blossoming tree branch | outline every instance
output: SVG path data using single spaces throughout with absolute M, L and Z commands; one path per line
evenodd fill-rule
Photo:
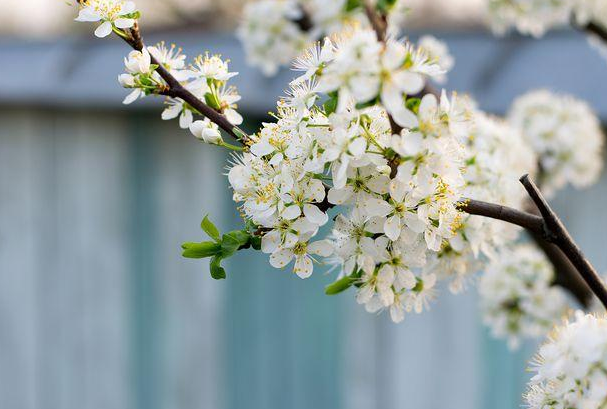
M 312 275 L 315 265 L 330 265 L 336 276 L 325 292 L 333 295 L 354 287 L 357 301 L 370 312 L 388 310 L 393 322 L 402 321 L 407 312 L 421 313 L 435 297 L 437 282 L 446 281 L 454 294 L 463 291 L 478 272 L 482 314 L 493 333 L 515 347 L 521 338 L 545 336 L 573 306 L 572 292 L 585 307 L 598 310 L 607 305 L 607 290 L 599 274 L 583 254 L 546 200 L 568 185 L 581 189 L 597 182 L 602 166 L 603 136 L 598 119 L 587 103 L 542 89 L 517 98 L 505 119 L 484 113 L 470 97 L 435 91 L 455 64 L 445 44 L 428 35 L 416 43 L 399 39 L 399 30 L 406 15 L 406 2 L 398 0 L 261 0 L 247 4 L 238 33 L 251 64 L 272 76 L 280 66 L 290 64 L 298 73 L 277 105 L 273 118 L 251 136 L 239 128 L 244 118 L 237 112 L 240 96 L 229 80 L 238 73 L 230 72 L 228 61 L 207 52 L 188 63 L 179 48 L 162 43 L 146 47 L 137 21 L 141 16 L 133 2 L 121 0 L 81 0 L 77 20 L 96 23 L 95 36 L 117 35 L 132 47 L 118 82 L 130 91 L 123 103 L 154 95 L 166 97 L 162 120 L 178 119 L 179 126 L 205 142 L 233 152 L 227 176 L 243 220 L 242 229 L 222 234 L 207 216 L 200 225 L 211 240 L 182 244 L 184 257 L 209 259 L 212 278 L 226 278 L 222 261 L 243 249 L 253 248 L 269 255 L 269 265 L 281 269 L 293 264 L 292 272 L 303 279 Z M 574 320 L 557 329 L 540 350 L 526 400 L 530 408 L 603 408 L 607 406 L 607 322 L 603 311 L 599 317 L 579 312 Z M 551 27 L 571 23 L 606 41 L 607 7 L 602 0 L 489 0 L 488 5 L 495 29 L 502 32 L 511 27 L 539 36 Z M 330 223 L 330 236 L 319 239 L 319 230 Z M 521 226 L 534 240 L 521 239 Z

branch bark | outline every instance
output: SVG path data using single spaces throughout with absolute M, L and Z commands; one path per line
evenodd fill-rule
M 543 222 L 544 237 L 549 241 L 555 244 L 575 267 L 588 286 L 599 299 L 603 305 L 607 308 L 607 288 L 598 273 L 577 245 L 569 233 L 560 219 L 549 205 L 537 187 L 529 177 L 528 175 L 524 175 L 520 180 L 540 212 Z
M 586 32 L 599 38 L 607 45 L 607 29 L 597 23 L 591 22 L 584 27 L 580 27 L 580 29 L 585 31 Z

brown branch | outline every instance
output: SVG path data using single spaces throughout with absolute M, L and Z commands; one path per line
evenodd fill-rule
M 520 180 L 538 209 L 543 220 L 543 233 L 547 240 L 555 244 L 575 267 L 588 286 L 607 309 L 607 288 L 598 274 L 592 265 L 577 245 L 569 233 L 560 219 L 549 205 L 535 184 L 531 180 L 528 175 L 524 175 Z
M 585 26 L 579 27 L 581 26 L 575 25 L 574 26 L 581 30 L 585 31 L 587 33 L 595 36 L 602 40 L 603 42 L 607 43 L 607 28 L 594 22 L 590 22 Z
M 457 205 L 458 209 L 466 213 L 473 215 L 477 215 L 504 221 L 522 227 L 531 232 L 538 234 L 543 234 L 543 221 L 542 217 L 526 212 L 515 209 L 505 206 L 466 198 L 459 201 Z
M 364 0 L 363 5 L 366 15 L 372 27 L 376 34 L 378 41 L 384 42 L 386 38 L 387 28 L 387 21 L 386 16 L 381 14 L 377 12 L 374 5 L 368 0 Z
M 248 138 L 246 133 L 236 126 L 230 123 L 224 115 L 209 106 L 195 96 L 189 91 L 176 79 L 171 75 L 169 71 L 152 56 L 150 56 L 153 64 L 158 65 L 157 72 L 168 85 L 168 89 L 162 91 L 162 95 L 165 95 L 176 98 L 180 98 L 190 105 L 202 115 L 206 117 L 231 136 L 244 144 Z M 137 23 L 128 31 L 131 37 L 127 38 L 121 37 L 135 50 L 140 51 L 144 48 L 144 44 L 140 32 L 138 24 Z

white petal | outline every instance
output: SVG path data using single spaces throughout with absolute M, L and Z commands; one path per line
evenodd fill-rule
M 367 146 L 365 138 L 359 137 L 350 142 L 348 146 L 348 150 L 351 155 L 355 157 L 358 157 L 364 154 Z
M 266 139 L 262 139 L 262 140 L 252 145 L 251 146 L 250 151 L 255 155 L 259 157 L 261 157 L 269 154 L 273 152 L 275 149 Z
M 295 263 L 293 272 L 303 279 L 310 277 L 313 271 L 313 266 L 312 261 L 309 256 L 303 255 L 305 256 L 298 256 Z
M 320 210 L 317 206 L 310 204 L 305 204 L 303 208 L 304 215 L 310 222 L 315 224 L 321 226 L 327 223 L 328 219 L 328 215 Z
M 114 23 L 117 28 L 124 29 L 133 27 L 135 20 L 133 19 L 123 18 L 119 18 L 114 21 Z
M 370 216 L 378 216 L 380 217 L 387 216 L 393 209 L 391 205 L 382 199 L 378 198 L 366 198 L 362 204 L 362 210 L 366 212 Z
M 280 249 L 271 254 L 270 259 L 270 263 L 273 267 L 278 268 L 282 268 L 289 264 L 294 256 L 292 250 L 288 249 Z
M 164 120 L 169 120 L 174 119 L 178 116 L 179 116 L 182 110 L 182 106 L 180 105 L 171 105 L 166 108 L 162 111 L 161 118 Z
M 309 244 L 307 248 L 308 253 L 318 255 L 322 257 L 329 257 L 333 252 L 333 248 L 331 244 L 328 240 L 320 240 Z
M 261 240 L 261 248 L 262 252 L 268 254 L 273 253 L 277 249 L 280 244 L 281 237 L 280 236 L 280 232 L 277 230 L 272 230 L 264 235 Z
M 393 322 L 396 323 L 402 322 L 404 319 L 404 310 L 401 304 L 399 303 L 394 303 L 390 308 L 390 315 Z
M 137 89 L 135 89 L 123 100 L 123 104 L 130 104 L 138 99 L 138 98 L 141 94 L 141 90 Z
M 226 109 L 224 113 L 224 114 L 230 123 L 234 125 L 238 125 L 242 124 L 243 120 L 242 116 L 236 111 L 232 109 Z
M 353 187 L 349 186 L 345 186 L 344 188 L 340 189 L 331 188 L 328 193 L 328 201 L 333 204 L 337 205 L 341 205 L 345 203 L 352 197 L 353 193 Z
M 386 220 L 384 224 L 384 232 L 392 241 L 396 241 L 399 237 L 401 232 L 401 218 L 397 215 L 393 215 Z
M 423 88 L 425 84 L 424 78 L 421 74 L 415 73 L 408 71 L 400 71 L 394 74 L 393 79 L 394 83 L 397 84 L 400 89 L 407 94 L 412 95 L 419 93 Z
M 96 29 L 94 33 L 96 37 L 102 38 L 108 36 L 112 31 L 112 25 L 109 21 L 105 21 Z
M 180 127 L 182 129 L 188 129 L 191 124 L 193 121 L 193 115 L 191 111 L 187 109 L 181 113 L 179 121 Z
M 301 214 L 301 210 L 299 206 L 295 205 L 291 205 L 291 206 L 286 207 L 281 214 L 282 217 L 288 220 L 292 220 L 298 218 Z

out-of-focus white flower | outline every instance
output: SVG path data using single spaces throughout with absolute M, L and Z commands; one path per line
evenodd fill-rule
M 522 34 L 530 34 L 536 37 L 542 37 L 548 30 L 568 25 L 573 18 L 579 26 L 583 26 L 591 22 L 607 28 L 607 3 L 602 0 L 488 0 L 490 22 L 494 31 L 499 34 L 503 34 L 514 26 Z
M 501 119 L 490 116 L 476 110 L 473 115 L 474 126 L 465 142 L 465 185 L 462 191 L 462 196 L 517 208 L 524 208 L 527 195 L 518 180 L 522 174 L 536 175 L 537 159 L 531 147 L 524 141 L 520 132 Z M 488 218 L 466 215 L 462 215 L 461 222 L 456 234 L 448 240 L 448 244 L 430 258 L 425 270 L 436 273 L 440 279 L 451 279 L 450 290 L 456 294 L 464 289 L 469 278 L 482 269 L 488 258 L 494 257 L 499 248 L 515 240 L 520 229 L 512 225 Z
M 435 37 L 430 35 L 425 35 L 420 38 L 418 42 L 418 47 L 427 53 L 430 62 L 438 64 L 445 74 L 435 76 L 435 80 L 439 83 L 442 83 L 446 82 L 447 78 L 446 74 L 451 71 L 455 63 L 455 59 L 450 53 L 446 44 Z
M 492 28 L 497 34 L 503 34 L 514 26 L 519 32 L 537 37 L 543 36 L 545 32 L 553 28 L 569 24 L 569 20 L 573 9 L 574 0 L 489 0 L 489 15 Z
M 85 0 L 80 3 L 80 10 L 76 21 L 83 22 L 102 22 L 100 26 L 95 30 L 95 35 L 100 38 L 108 36 L 112 31 L 114 27 L 121 29 L 125 29 L 133 27 L 135 19 L 131 17 L 136 11 L 136 6 L 134 2 L 121 0 Z
M 249 63 L 260 68 L 265 75 L 274 75 L 280 65 L 287 65 L 304 49 L 305 45 L 313 40 L 310 33 L 304 32 L 296 22 L 302 15 L 302 10 L 296 0 L 262 0 L 261 1 L 251 2 L 246 5 L 243 14 L 243 19 L 237 31 L 237 35 L 244 46 Z
M 602 150 L 604 141 L 604 136 L 600 126 L 600 122 L 590 107 L 584 102 L 569 96 L 555 94 L 545 90 L 537 90 L 524 95 L 515 100 L 508 116 L 510 123 L 521 131 L 525 139 L 535 150 L 541 167 L 540 182 L 544 193 L 549 197 L 569 183 L 577 188 L 583 188 L 593 184 L 598 180 L 603 164 Z
M 567 408 L 601 409 L 607 405 L 607 321 L 604 313 L 600 315 L 585 314 L 581 311 L 577 311 L 574 319 L 555 329 L 546 343 L 542 345 L 530 368 L 534 375 L 529 383 L 529 388 L 525 398 L 527 404 L 530 409 Z
M 215 144 L 219 145 L 223 143 L 221 135 L 217 125 L 209 120 L 208 118 L 204 118 L 206 119 L 196 121 L 190 124 L 189 128 L 192 134 L 197 138 L 207 143 L 211 144 Z
M 542 252 L 527 243 L 509 248 L 502 248 L 499 254 L 488 265 L 479 282 L 479 292 L 481 299 L 481 308 L 485 324 L 489 326 L 494 336 L 507 339 L 510 348 L 517 348 L 521 339 L 529 337 L 537 338 L 548 332 L 553 326 L 567 311 L 567 302 L 565 294 L 559 287 L 551 286 L 554 279 L 554 270 Z

